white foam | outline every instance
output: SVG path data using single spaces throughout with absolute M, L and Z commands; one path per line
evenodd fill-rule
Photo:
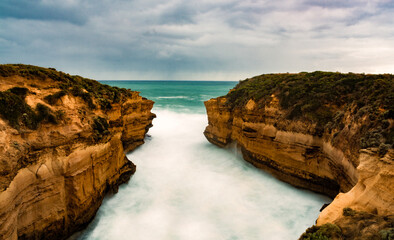
M 128 184 L 122 185 L 117 194 L 105 200 L 99 211 L 95 220 L 82 235 L 79 239 L 98 239 L 103 240 L 114 239 L 153 240 L 226 240 L 245 239 L 250 240 L 259 239 L 297 239 L 304 230 L 313 224 L 318 215 L 321 205 L 330 200 L 319 195 L 294 188 L 249 165 L 230 150 L 221 149 L 207 142 L 202 133 L 207 123 L 205 114 L 184 114 L 163 110 L 156 110 L 157 117 L 150 132 L 151 138 L 142 146 L 128 156 L 137 166 L 137 171 Z

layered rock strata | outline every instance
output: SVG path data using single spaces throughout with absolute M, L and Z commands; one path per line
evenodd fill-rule
M 343 218 L 343 208 L 349 208 L 382 216 L 394 215 L 394 152 L 391 147 L 382 153 L 379 148 L 373 147 L 360 150 L 359 146 L 361 129 L 366 132 L 363 128 L 363 121 L 369 118 L 363 117 L 356 121 L 352 117 L 352 108 L 344 109 L 337 106 L 337 111 L 342 110 L 340 129 L 317 131 L 318 123 L 300 118 L 288 119 L 289 110 L 282 107 L 278 98 L 278 92 L 269 96 L 267 101 L 255 101 L 252 96 L 245 103 L 235 106 L 231 104 L 229 97 L 233 89 L 227 96 L 215 98 L 205 102 L 208 118 L 208 125 L 203 133 L 210 142 L 221 147 L 224 147 L 235 141 L 242 152 L 244 159 L 257 167 L 268 171 L 278 178 L 295 186 L 322 193 L 334 198 L 333 202 L 322 211 L 317 221 L 318 225 L 337 221 Z M 393 120 L 389 119 L 389 128 L 393 128 Z
M 138 92 L 104 86 L 94 81 L 57 72 L 52 69 L 46 69 L 23 65 L 1 66 L 0 89 L 5 97 L 16 89 L 27 89 L 26 95 L 22 97 L 33 111 L 39 112 L 35 116 L 39 116 L 41 108 L 56 118 L 46 117 L 33 127 L 27 127 L 29 122 L 19 118 L 14 124 L 5 115 L 0 120 L 0 233 L 1 239 L 64 239 L 74 232 L 84 227 L 95 215 L 106 193 L 110 191 L 116 192 L 119 185 L 127 181 L 137 168 L 125 155 L 125 151 L 130 151 L 142 144 L 145 134 L 152 125 L 152 120 L 155 116 L 151 111 L 154 102 L 141 97 Z M 60 86 L 65 93 L 56 95 L 55 101 L 47 98 L 59 92 Z M 113 100 L 100 104 L 108 99 L 110 94 Z M 72 90 L 78 85 L 80 92 Z M 27 112 L 20 117 L 28 117 Z M 35 71 L 27 74 L 26 71 Z

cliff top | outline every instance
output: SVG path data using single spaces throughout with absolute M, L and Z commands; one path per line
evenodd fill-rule
M 385 149 L 393 147 L 394 141 L 393 119 L 394 115 L 394 76 L 390 74 L 364 74 L 329 72 L 316 71 L 311 73 L 303 72 L 296 74 L 265 74 L 241 81 L 225 96 L 227 100 L 226 105 L 231 108 L 242 109 L 250 99 L 254 100 L 262 111 L 276 97 L 279 101 L 279 105 L 285 112 L 283 119 L 296 120 L 315 123 L 318 130 L 322 133 L 336 129 L 338 133 L 347 124 L 358 124 L 363 125 L 360 136 L 360 148 L 379 147 Z
M 55 123 L 62 117 L 60 112 L 52 113 L 47 105 L 56 105 L 59 99 L 66 95 L 70 95 L 81 98 L 87 105 L 90 110 L 100 109 L 104 111 L 111 109 L 111 104 L 120 102 L 123 98 L 131 96 L 133 92 L 129 90 L 102 84 L 94 80 L 89 79 L 64 73 L 53 68 L 46 68 L 29 65 L 17 64 L 8 64 L 4 65 L 0 65 L 0 117 L 5 120 L 14 128 L 19 129 L 24 127 L 30 129 L 37 129 L 39 123 L 46 121 Z M 26 101 L 26 95 L 36 95 L 36 98 L 41 98 L 37 95 L 47 94 L 43 98 L 44 104 L 39 102 L 34 110 L 30 105 L 35 105 L 32 103 L 28 104 Z

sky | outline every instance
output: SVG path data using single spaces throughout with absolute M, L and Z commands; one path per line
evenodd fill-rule
M 239 80 L 266 73 L 313 71 L 317 70 L 326 71 L 380 73 L 394 73 L 394 0 L 208 0 L 1 0 L 0 5 L 0 64 L 9 63 L 22 63 L 55 68 L 64 72 L 102 80 Z

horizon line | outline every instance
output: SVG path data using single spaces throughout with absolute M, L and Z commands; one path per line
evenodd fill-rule
M 237 82 L 242 80 L 189 80 L 166 80 L 150 79 L 144 79 L 140 80 L 136 79 L 122 79 L 118 80 L 106 79 L 97 80 L 96 78 L 96 81 L 175 81 L 173 82 L 178 81 L 209 81 L 214 82 L 212 81 L 219 82 Z

